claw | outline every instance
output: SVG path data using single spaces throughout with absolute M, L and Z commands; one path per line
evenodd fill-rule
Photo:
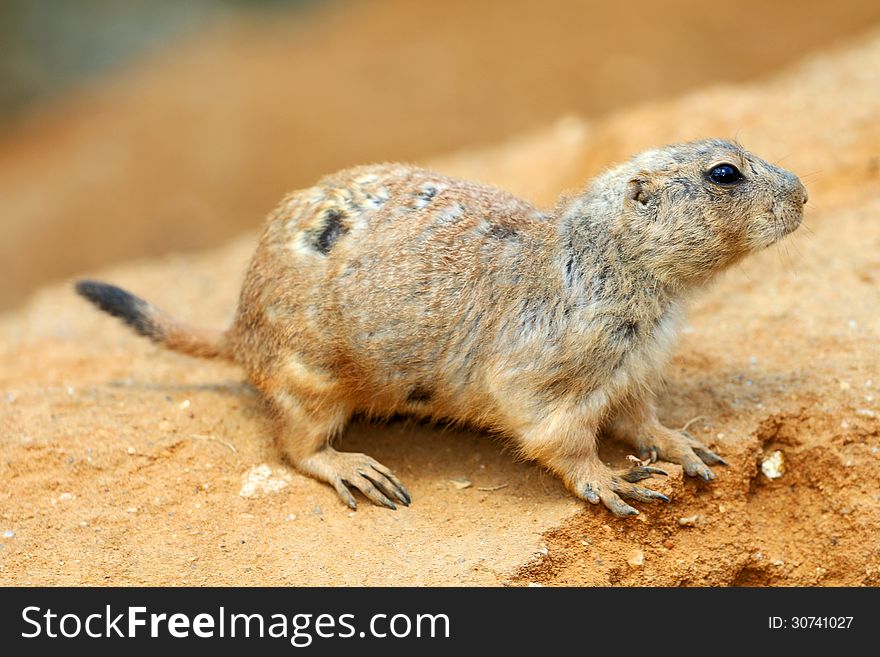
M 625 473 L 622 477 L 625 480 L 632 483 L 645 479 L 653 475 L 669 476 L 667 472 L 659 468 L 648 466 L 636 466 Z
M 397 510 L 396 505 L 382 493 L 377 491 L 376 492 L 375 496 L 371 495 L 364 491 L 370 499 L 392 510 Z
M 359 474 L 371 482 L 383 493 L 390 498 L 390 497 L 394 497 L 406 506 L 409 506 L 409 501 L 387 477 L 384 479 L 381 477 L 375 477 L 363 471 L 358 471 Z
M 597 504 L 600 500 L 599 495 L 593 490 L 591 485 L 587 484 L 583 490 L 583 497 L 589 502 L 593 504 Z
M 375 504 L 382 505 L 392 510 L 396 510 L 396 506 L 384 493 L 383 487 L 375 484 L 369 477 L 365 476 L 362 470 L 356 470 L 360 478 L 353 478 L 348 483 L 354 486 Z
M 727 466 L 728 464 L 726 460 L 712 451 L 702 447 L 696 447 L 692 447 L 694 452 L 702 461 L 708 465 L 718 464 Z
M 639 451 L 639 455 L 642 460 L 648 460 L 651 462 L 657 462 L 659 455 L 657 449 L 654 447 L 649 447 L 647 448 L 641 448 Z
M 357 510 L 357 504 L 355 499 L 345 484 L 342 480 L 333 481 L 333 486 L 339 496 L 346 505 L 353 510 Z
M 646 493 L 650 498 L 660 500 L 669 503 L 670 499 L 664 494 L 657 491 L 650 490 L 646 489 L 641 489 L 646 491 Z
M 393 486 L 388 485 L 387 479 L 385 482 L 379 477 L 374 477 L 361 470 L 357 470 L 359 474 L 370 482 L 383 494 L 388 498 L 394 497 L 403 502 L 400 495 L 396 491 Z
M 332 485 L 340 498 L 350 509 L 357 509 L 357 504 L 351 490 L 352 486 L 362 493 L 373 503 L 394 510 L 398 509 L 392 498 L 408 506 L 412 500 L 407 490 L 390 470 L 365 454 L 338 452 L 327 445 L 313 454 L 297 461 L 296 465 L 303 472 Z
M 622 479 L 630 483 L 634 483 L 647 478 L 654 474 L 668 476 L 668 473 L 662 469 L 649 466 L 635 466 L 626 472 L 620 475 Z
M 605 504 L 614 515 L 618 517 L 625 517 L 639 514 L 639 511 L 624 502 L 616 496 L 612 498 L 604 500 Z
M 372 469 L 386 478 L 394 487 L 394 496 L 402 502 L 405 506 L 409 506 L 411 503 L 411 496 L 401 481 L 389 470 L 383 466 L 378 466 L 375 464 L 371 465 Z
M 689 476 L 698 476 L 707 482 L 715 479 L 716 475 L 706 465 L 701 462 L 689 462 L 684 465 L 684 472 Z
M 666 502 L 670 501 L 668 497 L 660 492 L 636 486 L 634 486 L 628 491 L 618 491 L 622 494 L 628 497 L 641 501 L 661 500 Z
M 405 506 L 409 506 L 412 500 L 410 495 L 406 489 L 401 484 L 397 486 L 398 498 Z
M 650 502 L 656 500 L 660 500 L 669 502 L 669 498 L 665 495 L 659 492 L 624 482 L 620 479 L 616 477 L 612 479 L 612 490 L 620 496 L 632 499 L 641 502 Z

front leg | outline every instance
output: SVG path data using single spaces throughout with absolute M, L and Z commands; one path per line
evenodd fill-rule
M 569 407 L 555 409 L 517 433 L 520 450 L 528 457 L 539 461 L 561 477 L 568 488 L 577 496 L 593 504 L 603 503 L 615 516 L 622 517 L 639 514 L 638 510 L 624 502 L 623 498 L 644 502 L 659 500 L 669 502 L 668 498 L 661 493 L 639 486 L 635 483 L 656 474 L 665 475 L 663 471 L 654 467 L 638 466 L 627 470 L 613 471 L 603 464 L 597 453 L 596 440 L 600 413 L 586 405 L 573 405 Z
M 620 406 L 606 427 L 613 437 L 634 447 L 641 458 L 653 462 L 660 459 L 681 465 L 688 476 L 698 476 L 707 481 L 714 479 L 716 475 L 708 466 L 716 464 L 727 465 L 724 459 L 710 450 L 686 431 L 677 431 L 664 426 L 658 420 L 654 400 L 647 396 L 640 398 L 633 398 Z

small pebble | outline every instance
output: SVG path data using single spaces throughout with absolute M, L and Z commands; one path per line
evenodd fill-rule
M 5 530 L 3 533 L 3 537 L 8 539 L 9 538 L 13 538 L 15 535 L 14 531 L 10 530 Z
M 190 400 L 184 400 L 179 404 L 179 408 L 182 410 L 189 408 L 191 404 Z
M 785 463 L 783 453 L 777 449 L 761 462 L 761 469 L 763 473 L 768 479 L 773 480 L 782 476 L 785 472 Z
M 285 517 L 285 521 L 288 522 L 296 520 L 296 517 L 298 517 L 294 514 L 289 514 Z
M 127 449 L 127 453 L 130 455 L 132 455 L 136 453 L 136 451 L 133 447 L 129 446 Z
M 870 409 L 862 408 L 855 411 L 856 415 L 863 417 L 873 418 L 877 418 L 877 413 Z
M 678 520 L 679 525 L 685 527 L 694 527 L 696 524 L 698 519 L 698 515 L 692 515 L 694 516 L 680 517 Z
M 640 550 L 634 550 L 630 555 L 627 560 L 628 564 L 633 567 L 642 567 L 644 563 L 645 558 L 644 553 Z
M 528 585 L 528 587 L 532 588 L 543 587 L 543 585 L 539 583 L 533 582 L 529 582 Z
M 459 477 L 449 480 L 457 490 L 463 490 L 468 488 L 472 486 L 472 482 L 464 477 Z

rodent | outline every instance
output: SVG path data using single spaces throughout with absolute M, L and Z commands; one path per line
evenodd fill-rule
M 226 331 L 199 330 L 177 321 L 145 301 L 115 286 L 92 281 L 77 282 L 77 292 L 157 343 L 192 356 L 226 358 L 240 364 L 274 416 L 280 449 L 298 470 L 330 484 L 349 507 L 356 508 L 352 487 L 374 502 L 391 508 L 412 501 L 407 489 L 389 469 L 364 454 L 338 452 L 330 444 L 355 413 L 381 418 L 401 413 L 460 422 L 511 438 L 519 453 L 548 467 L 579 497 L 621 516 L 638 514 L 623 498 L 644 502 L 668 498 L 636 483 L 664 471 L 644 464 L 613 472 L 597 456 L 597 436 L 606 432 L 632 445 L 642 458 L 680 463 L 687 475 L 714 479 L 710 465 L 725 461 L 689 435 L 663 426 L 657 417 L 654 393 L 675 342 L 686 299 L 724 268 L 786 236 L 800 225 L 808 193 L 797 177 L 728 141 L 714 139 L 669 145 L 642 153 L 608 170 L 545 213 L 503 190 L 396 163 L 358 167 L 325 177 L 311 188 L 288 195 L 270 214 L 245 279 L 234 324 Z

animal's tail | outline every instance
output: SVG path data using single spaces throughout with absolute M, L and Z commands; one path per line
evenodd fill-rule
M 75 288 L 78 293 L 104 311 L 120 319 L 141 335 L 169 349 L 192 356 L 206 358 L 223 358 L 232 360 L 233 356 L 227 337 L 227 333 L 223 331 L 203 329 L 187 325 L 178 321 L 146 301 L 118 287 L 97 281 L 81 280 L 76 283 Z

